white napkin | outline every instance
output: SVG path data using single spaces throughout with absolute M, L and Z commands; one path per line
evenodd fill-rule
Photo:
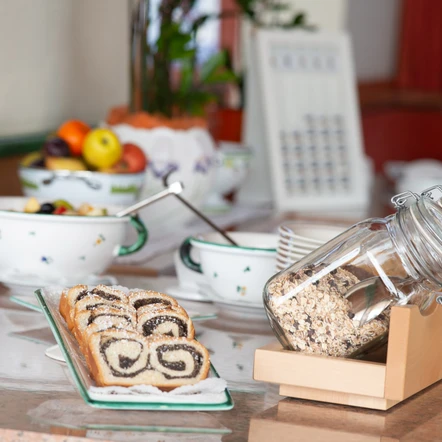
M 107 387 L 97 387 L 91 386 L 88 390 L 90 397 L 114 402 L 127 400 L 127 395 L 131 395 L 131 402 L 138 397 L 143 402 L 188 403 L 219 403 L 221 399 L 225 398 L 225 391 L 227 384 L 225 380 L 220 378 L 208 378 L 195 384 L 182 386 L 170 391 L 163 391 L 156 387 L 149 385 L 139 385 L 128 387 L 111 386 Z
M 212 370 L 208 378 L 193 385 L 179 387 L 169 392 L 162 391 L 156 387 L 148 385 L 140 385 L 129 387 L 109 386 L 111 387 L 101 387 L 89 386 L 88 391 L 89 397 L 93 400 L 113 402 L 135 402 L 146 403 L 144 402 L 195 404 L 199 403 L 210 404 L 217 404 L 227 402 L 226 390 L 227 384 L 225 380 L 220 378 L 214 377 Z M 58 311 L 58 306 L 63 287 L 57 286 L 44 287 L 44 297 L 46 301 L 50 303 L 52 314 L 57 316 L 59 322 L 63 321 Z M 127 293 L 130 289 L 120 286 L 111 286 Z M 65 333 L 69 333 L 65 327 Z M 94 287 L 90 286 L 87 288 L 91 289 Z

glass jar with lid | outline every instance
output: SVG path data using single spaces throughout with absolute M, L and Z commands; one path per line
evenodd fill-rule
M 390 313 L 392 305 L 418 304 L 423 315 L 427 313 L 435 298 L 442 303 L 442 297 L 439 292 L 442 286 L 442 200 L 434 197 L 437 192 L 442 193 L 442 186 L 435 186 L 418 195 L 411 192 L 405 192 L 392 198 L 396 213 L 385 218 L 373 218 L 358 223 L 291 266 L 273 276 L 266 284 L 264 291 L 264 305 L 272 327 L 284 348 L 314 354 L 344 357 L 354 357 L 373 348 L 388 336 Z

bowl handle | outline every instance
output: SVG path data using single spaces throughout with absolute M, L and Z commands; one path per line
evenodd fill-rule
M 148 239 L 148 232 L 145 226 L 138 216 L 134 215 L 135 216 L 130 216 L 130 221 L 131 225 L 135 228 L 138 233 L 137 239 L 135 243 L 129 246 L 120 246 L 117 253 L 118 256 L 123 256 L 134 253 L 142 248 L 146 243 Z
M 181 244 L 179 252 L 181 260 L 185 266 L 191 270 L 196 272 L 199 273 L 203 273 L 200 264 L 193 261 L 190 255 L 192 247 L 193 247 L 190 241 L 191 241 L 191 237 L 189 237 Z

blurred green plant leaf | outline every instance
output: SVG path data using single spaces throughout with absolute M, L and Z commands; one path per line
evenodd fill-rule
M 297 13 L 293 18 L 291 22 L 293 26 L 304 26 L 306 23 L 306 17 L 305 13 Z
M 237 82 L 238 80 L 237 76 L 231 71 L 227 69 L 223 69 L 225 70 L 216 71 L 206 78 L 204 82 L 205 85 L 210 85 L 226 83 L 230 83 Z
M 190 102 L 188 106 L 188 110 L 191 115 L 198 116 L 203 116 L 205 111 L 205 106 L 211 102 L 216 101 L 216 96 L 212 93 L 200 90 L 192 90 L 192 96 Z
M 200 70 L 200 79 L 202 83 L 206 83 L 210 76 L 214 74 L 218 69 L 225 66 L 227 61 L 227 56 L 226 51 L 221 51 L 214 54 L 203 63 Z
M 285 11 L 289 9 L 290 7 L 288 3 L 284 3 L 280 2 L 282 3 L 271 3 L 268 7 L 270 11 L 275 11 L 273 12 L 281 11 Z
M 179 90 L 179 94 L 183 96 L 187 94 L 190 90 L 192 86 L 193 74 L 193 70 L 192 65 L 190 61 L 186 61 L 182 63 L 181 68 L 181 74 Z
M 245 15 L 249 17 L 252 21 L 255 21 L 256 16 L 254 8 L 256 1 L 254 0 L 236 0 L 237 5 L 238 5 Z
M 157 50 L 166 58 L 170 60 L 177 60 L 195 57 L 196 49 L 191 47 L 190 44 L 192 40 L 192 36 L 190 34 L 180 31 L 180 23 L 170 23 L 170 24 L 162 26 L 160 35 L 157 41 Z
M 212 15 L 206 14 L 204 15 L 202 15 L 195 19 L 195 20 L 192 25 L 191 30 L 192 33 L 196 33 L 199 29 L 199 28 L 205 24 L 208 19 L 212 17 Z

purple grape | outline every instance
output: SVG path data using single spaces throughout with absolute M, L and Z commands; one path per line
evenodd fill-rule
M 27 167 L 38 168 L 45 168 L 45 163 L 43 158 L 40 158 L 35 160 Z
M 54 212 L 55 208 L 55 206 L 51 203 L 45 203 L 41 205 L 40 210 L 36 213 L 45 214 L 51 214 Z
M 46 141 L 43 147 L 43 156 L 66 157 L 70 157 L 70 152 L 69 145 L 61 138 L 55 137 L 57 138 L 52 138 Z

